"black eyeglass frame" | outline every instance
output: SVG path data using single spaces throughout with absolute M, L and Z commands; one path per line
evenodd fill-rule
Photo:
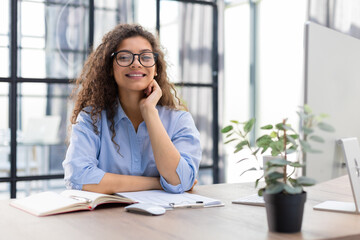
M 155 52 L 143 52 L 139 54 L 135 54 L 129 51 L 125 50 L 122 50 L 115 52 L 111 54 L 111 56 L 113 59 L 114 57 L 117 64 L 122 67 L 127 67 L 134 63 L 135 57 L 136 56 L 138 56 L 138 60 L 140 64 L 144 67 L 148 68 L 153 67 L 156 63 L 158 59 L 158 56 L 159 54 Z M 128 65 L 124 66 L 120 65 L 116 57 L 118 53 L 122 53 L 120 52 L 128 53 L 132 54 L 132 60 Z M 154 64 L 150 66 L 145 66 L 141 61 L 141 57 L 139 57 L 143 54 L 149 54 L 149 53 L 153 54 L 154 58 Z

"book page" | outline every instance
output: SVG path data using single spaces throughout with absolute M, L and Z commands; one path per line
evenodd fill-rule
M 105 197 L 109 195 L 98 193 L 85 191 L 79 190 L 66 190 L 62 192 L 61 195 L 68 198 L 81 199 L 86 200 L 84 201 L 89 201 L 93 202 L 100 197 Z
M 104 194 L 86 191 L 78 190 L 66 190 L 61 193 L 62 196 L 75 199 L 81 201 L 89 202 L 87 203 L 91 205 L 91 209 L 94 209 L 97 205 L 107 203 L 133 203 L 134 201 L 130 199 L 121 196 L 115 195 Z
M 205 207 L 218 206 L 223 206 L 222 202 L 218 200 L 198 195 L 189 193 L 175 194 L 169 193 L 162 190 L 148 190 L 150 191 L 127 192 L 117 193 L 118 195 L 126 197 L 138 202 L 151 203 L 167 208 L 171 208 L 170 203 L 179 204 L 192 204 L 201 201 L 203 202 Z
M 75 205 L 82 204 L 83 203 L 71 198 L 64 197 L 57 193 L 53 192 L 44 192 L 36 194 L 20 199 L 16 199 L 11 201 L 10 205 L 18 208 L 37 216 L 41 216 L 55 213 L 60 212 L 66 211 L 66 209 Z M 84 208 L 86 209 L 86 205 Z

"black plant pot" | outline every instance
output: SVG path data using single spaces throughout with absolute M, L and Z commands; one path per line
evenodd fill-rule
M 277 194 L 268 194 L 264 193 L 265 206 L 266 208 L 268 225 L 270 232 L 276 232 L 293 233 L 301 231 L 302 221 L 305 201 L 307 195 L 305 191 L 300 194 L 293 194 L 295 195 L 281 193 Z

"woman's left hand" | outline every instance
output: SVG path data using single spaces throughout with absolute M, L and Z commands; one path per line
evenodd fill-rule
M 142 114 L 143 115 L 148 109 L 155 108 L 162 95 L 162 91 L 156 80 L 153 80 L 147 87 L 144 91 L 145 95 L 145 99 L 144 97 L 140 102 L 140 110 Z
M 198 181 L 196 178 L 192 186 L 188 191 L 192 191 L 197 183 L 198 183 Z

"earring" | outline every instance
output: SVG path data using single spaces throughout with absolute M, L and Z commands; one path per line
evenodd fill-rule
M 158 75 L 155 71 L 155 76 L 157 76 Z

